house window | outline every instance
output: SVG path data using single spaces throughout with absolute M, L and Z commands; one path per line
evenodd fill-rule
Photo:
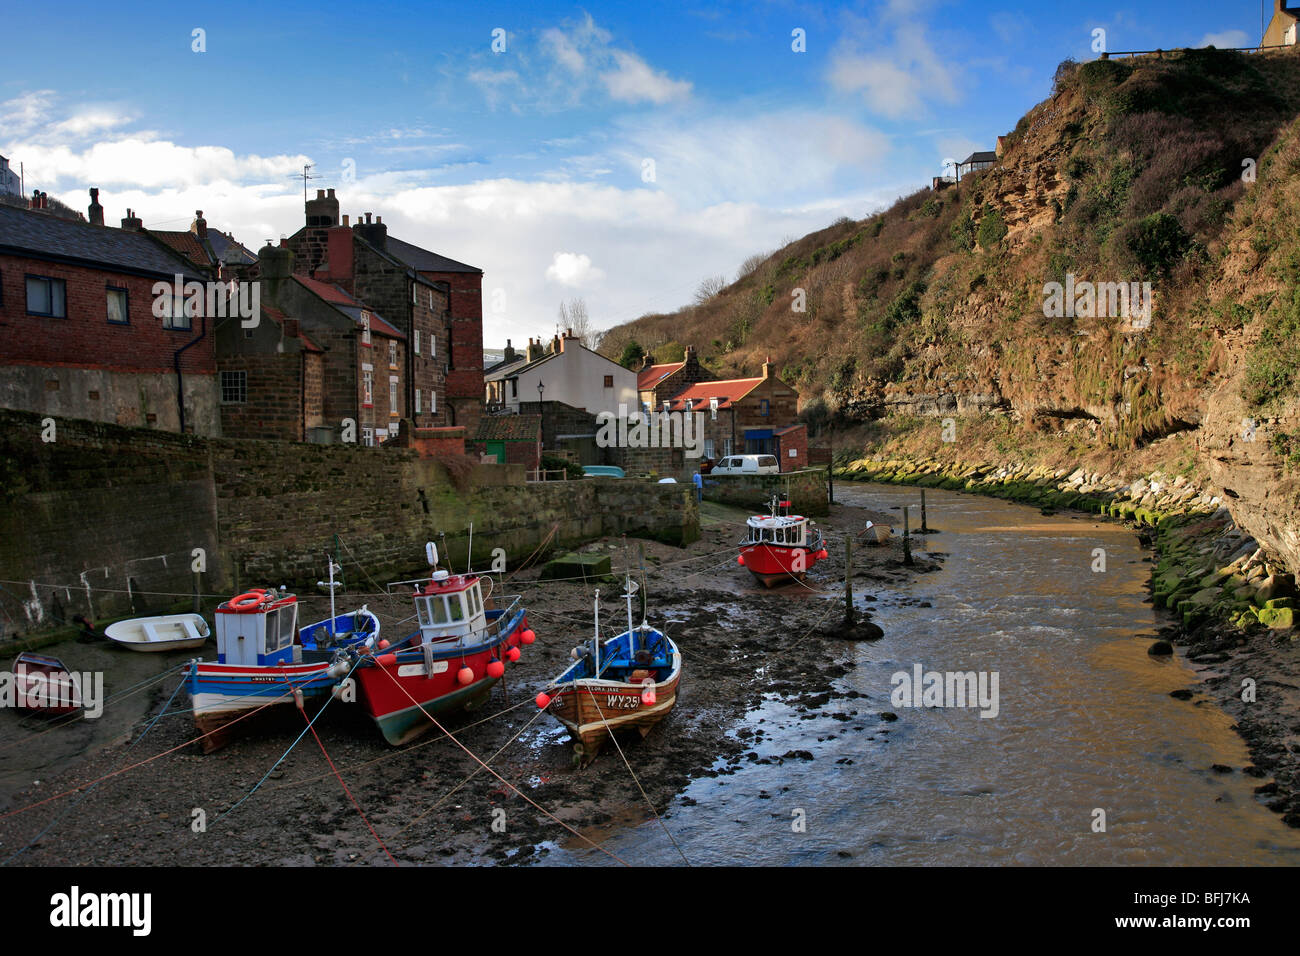
M 704 439 L 704 457 L 711 459 L 714 457 L 714 439 Z
M 394 340 L 389 340 L 389 364 L 390 368 L 396 368 L 398 365 L 398 359 L 397 342 Z
M 769 400 L 765 399 L 760 399 L 760 416 L 769 416 L 770 413 Z
M 362 401 L 363 407 L 373 407 L 373 372 L 368 370 L 363 371 L 362 386 Z
M 431 311 L 434 307 L 432 290 L 428 290 L 428 306 Z
M 363 427 L 362 432 L 362 444 L 366 447 L 375 447 L 375 438 L 374 429 L 371 427 Z
M 605 375 L 604 378 L 604 388 L 613 388 L 614 383 L 612 375 Z
M 368 346 L 372 344 L 370 322 L 370 314 L 364 311 L 361 313 L 362 333 L 362 343 Z
M 418 287 L 413 284 L 412 289 L 412 299 L 413 305 L 418 305 Z
M 711 420 L 716 421 L 718 413 L 719 403 L 718 398 L 710 398 L 710 414 Z
M 414 354 L 419 355 L 421 348 L 421 332 L 417 327 L 414 331 L 413 345 L 414 347 Z
M 247 371 L 238 371 L 222 370 L 221 375 L 221 400 L 223 404 L 243 404 L 247 402 Z
M 437 342 L 436 335 L 430 335 L 430 358 L 436 358 L 437 354 Z
M 28 275 L 26 279 L 27 313 L 33 315 L 56 317 L 66 317 L 66 285 L 64 280 L 46 277 Z
M 188 331 L 192 329 L 191 313 L 186 311 L 185 300 L 182 296 L 168 296 L 161 299 L 163 329 Z
M 422 408 L 421 391 L 417 388 L 414 392 L 414 410 L 417 415 L 422 413 Z
M 389 376 L 390 417 L 396 417 L 400 414 L 398 404 L 398 376 Z
M 107 322 L 111 324 L 129 324 L 128 305 L 128 289 L 108 286 L 106 290 Z
M 723 453 L 724 457 L 732 456 L 733 450 L 732 438 L 728 437 L 724 439 L 724 448 Z
M 436 391 L 430 390 L 430 408 L 429 410 L 430 414 L 437 414 L 437 396 Z

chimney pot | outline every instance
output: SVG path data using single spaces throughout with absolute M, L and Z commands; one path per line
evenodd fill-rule
M 372 213 L 368 212 L 365 215 L 366 224 L 371 224 L 372 220 Z
M 317 194 L 316 198 L 321 199 L 325 198 L 325 193 L 324 189 L 317 189 Z
M 327 196 L 332 199 L 335 198 L 335 189 L 330 187 L 327 191 Z
M 349 226 L 349 215 L 345 213 L 342 217 L 342 225 L 346 227 Z
M 382 216 L 376 216 L 375 220 L 376 224 L 382 224 Z

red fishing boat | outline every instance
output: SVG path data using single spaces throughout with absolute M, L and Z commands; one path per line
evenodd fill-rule
M 769 515 L 757 515 L 747 519 L 747 535 L 740 543 L 740 554 L 736 562 L 747 569 L 767 587 L 795 580 L 803 581 L 807 571 L 818 561 L 828 558 L 821 533 L 809 519 L 803 516 L 790 514 L 790 502 L 773 496 Z
M 358 662 L 353 674 L 360 689 L 360 700 L 390 745 L 401 745 L 433 727 L 431 716 L 454 709 L 473 709 L 485 700 L 493 685 L 503 676 L 507 663 L 519 661 L 522 646 L 534 642 L 519 596 L 492 599 L 492 580 L 470 572 L 456 575 L 437 568 L 437 548 L 430 542 L 425 548 L 432 570 L 429 580 L 416 583 L 413 597 L 420 629 L 391 646 L 357 647 L 351 650 Z

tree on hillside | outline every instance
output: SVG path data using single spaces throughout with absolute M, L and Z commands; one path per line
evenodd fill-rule
M 695 303 L 703 304 L 721 292 L 726 286 L 726 279 L 722 276 L 711 276 L 702 280 L 695 294 Z
M 584 346 L 593 350 L 597 348 L 603 333 L 595 329 L 590 320 L 585 300 L 579 297 L 568 301 L 561 301 L 558 311 L 559 324 L 562 331 L 571 330 Z
M 624 347 L 621 355 L 618 361 L 623 367 L 633 370 L 639 369 L 642 363 L 645 354 L 643 349 L 635 340 L 631 340 Z

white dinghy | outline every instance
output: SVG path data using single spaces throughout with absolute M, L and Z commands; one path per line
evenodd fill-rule
M 198 648 L 206 642 L 210 633 L 209 627 L 201 615 L 193 613 L 138 618 L 120 621 L 108 626 L 105 630 L 105 636 L 119 645 L 141 652 L 157 652 Z

